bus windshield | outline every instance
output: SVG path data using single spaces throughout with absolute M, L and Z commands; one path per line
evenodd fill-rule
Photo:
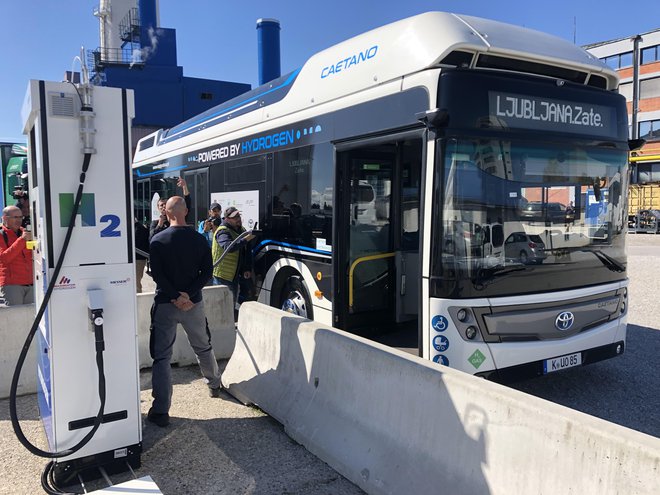
M 557 290 L 625 279 L 624 217 L 625 211 L 622 193 L 627 187 L 627 153 L 622 149 L 582 146 L 572 142 L 558 143 L 531 142 L 527 140 L 476 138 L 440 141 L 436 190 L 442 195 L 442 208 L 435 209 L 433 277 L 438 295 L 442 297 L 478 297 Z

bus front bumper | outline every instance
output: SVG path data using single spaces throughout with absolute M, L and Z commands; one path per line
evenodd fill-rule
M 532 362 L 500 369 L 491 370 L 474 374 L 477 376 L 500 383 L 510 383 L 549 374 L 544 371 L 546 359 Z M 581 366 L 593 363 L 621 355 L 625 349 L 625 345 L 624 341 L 620 341 L 614 343 L 581 351 Z

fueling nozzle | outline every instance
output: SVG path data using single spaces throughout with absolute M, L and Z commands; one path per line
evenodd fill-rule
M 87 291 L 88 305 L 88 313 L 92 328 L 91 329 L 95 334 L 96 350 L 104 351 L 104 346 L 103 325 L 104 321 L 103 314 L 103 291 L 99 289 L 91 289 Z

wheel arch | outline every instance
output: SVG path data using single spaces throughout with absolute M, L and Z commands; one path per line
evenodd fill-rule
M 304 278 L 300 272 L 291 266 L 285 266 L 278 270 L 271 286 L 270 299 L 269 304 L 274 307 L 279 307 L 282 291 L 290 277 L 299 277 L 304 285 L 307 286 L 305 282 Z M 306 288 L 309 293 L 309 287 L 306 287 Z
M 292 277 L 299 277 L 311 300 L 313 314 L 316 321 L 332 326 L 332 302 L 323 295 L 316 295 L 319 289 L 315 278 L 308 267 L 303 261 L 284 257 L 279 257 L 269 268 L 265 274 L 260 294 L 258 301 L 262 303 L 270 306 L 279 308 L 280 297 L 286 283 Z

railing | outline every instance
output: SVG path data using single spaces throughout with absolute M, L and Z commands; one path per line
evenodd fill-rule
M 98 48 L 95 50 L 88 51 L 88 64 L 96 72 L 108 65 L 144 65 L 144 58 L 140 48 Z
M 140 35 L 140 20 L 137 8 L 131 8 L 124 18 L 119 22 L 119 36 L 123 41 L 132 42 L 138 42 Z
M 355 293 L 354 280 L 355 271 L 358 266 L 359 265 L 365 262 L 395 257 L 395 253 L 379 253 L 372 255 L 361 257 L 354 260 L 349 269 L 349 309 L 352 310 L 354 306 Z M 381 274 L 372 280 L 372 283 L 374 283 L 382 278 L 382 274 Z M 387 276 L 387 271 L 383 273 Z

